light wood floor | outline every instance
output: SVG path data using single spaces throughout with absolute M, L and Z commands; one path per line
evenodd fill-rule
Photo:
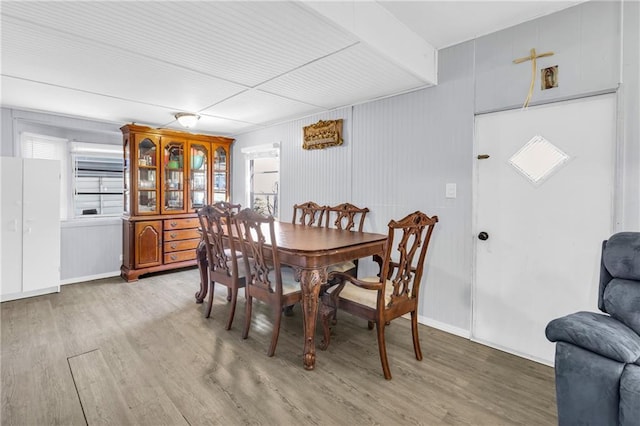
M 115 425 L 138 424 L 158 425 L 243 424 L 280 425 L 307 424 L 331 425 L 336 424 L 361 425 L 366 424 L 557 425 L 553 371 L 549 368 L 422 325 L 420 331 L 424 359 L 420 363 L 414 359 L 409 322 L 396 319 L 387 330 L 387 343 L 393 381 L 383 380 L 374 332 L 366 329 L 366 322 L 342 313 L 329 350 L 318 351 L 316 370 L 307 372 L 302 366 L 302 329 L 300 308 L 296 306 L 294 317 L 284 317 L 275 357 L 266 357 L 272 321 L 270 312 L 258 302 L 254 303 L 254 320 L 248 340 L 241 340 L 245 303 L 240 299 L 232 330 L 223 329 L 228 311 L 225 288 L 217 290 L 211 319 L 202 318 L 203 305 L 193 303 L 199 280 L 196 269 L 154 276 L 129 284 L 115 278 L 63 286 L 61 293 L 1 303 L 1 425 Z

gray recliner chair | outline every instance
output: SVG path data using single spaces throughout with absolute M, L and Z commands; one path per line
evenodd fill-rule
M 607 315 L 591 312 L 578 312 L 551 321 L 546 328 L 546 337 L 556 343 L 555 367 L 558 420 L 560 425 L 640 425 L 640 232 L 620 232 L 603 242 L 599 290 L 598 308 Z

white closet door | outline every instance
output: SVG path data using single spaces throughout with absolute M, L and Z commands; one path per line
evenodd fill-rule
M 23 272 L 23 282 L 22 291 L 26 292 L 53 287 L 59 292 L 60 274 L 60 161 L 33 159 L 25 159 L 23 165 L 23 254 L 22 258 Z
M 2 157 L 0 161 L 0 171 L 1 221 L 0 239 L 1 243 L 0 270 L 0 295 L 16 294 L 22 292 L 22 187 L 21 183 L 22 171 L 22 158 Z

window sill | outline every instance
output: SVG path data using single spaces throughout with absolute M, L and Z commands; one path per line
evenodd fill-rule
M 110 216 L 106 217 L 93 217 L 75 218 L 61 221 L 61 228 L 93 227 L 98 226 L 108 226 L 117 225 L 122 223 L 122 218 L 119 216 Z

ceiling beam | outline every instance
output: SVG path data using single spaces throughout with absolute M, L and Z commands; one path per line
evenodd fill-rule
M 437 85 L 437 50 L 427 42 L 408 28 L 386 9 L 376 2 L 351 0 L 345 1 L 314 1 L 302 0 L 303 4 L 353 34 L 368 45 L 402 68 L 429 84 Z

